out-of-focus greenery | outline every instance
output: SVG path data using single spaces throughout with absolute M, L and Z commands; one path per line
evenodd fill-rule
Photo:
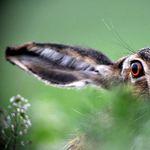
M 99 1 L 95 0 L 90 1 L 84 0 L 78 0 L 74 1 L 66 0 L 61 1 L 59 0 L 55 1 L 49 0 L 45 1 L 35 0 L 17 1 L 19 0 L 8 0 L 6 1 L 0 1 L 0 106 L 6 108 L 9 104 L 9 99 L 13 96 L 19 94 L 28 99 L 31 105 L 30 113 L 32 124 L 31 130 L 26 138 L 33 141 L 32 146 L 28 149 L 61 149 L 56 146 L 63 147 L 67 142 L 83 132 L 88 133 L 94 138 L 94 141 L 101 140 L 102 144 L 100 143 L 102 149 L 112 148 L 113 149 L 127 146 L 127 150 L 133 143 L 133 136 L 135 136 L 135 147 L 133 144 L 133 149 L 140 149 L 143 144 L 147 143 L 149 131 L 148 132 L 149 122 L 148 117 L 149 113 L 144 111 L 148 110 L 144 104 L 137 103 L 131 116 L 129 114 L 134 103 L 130 103 L 128 95 L 124 96 L 117 99 L 118 95 L 116 91 L 115 93 L 104 91 L 101 93 L 95 93 L 89 85 L 86 89 L 80 90 L 70 89 L 70 90 L 47 86 L 30 75 L 5 61 L 4 53 L 6 46 L 21 44 L 25 42 L 33 41 L 40 42 L 55 42 L 67 44 L 86 46 L 101 50 L 108 56 L 115 61 L 120 57 L 130 52 L 122 47 L 112 43 L 111 42 L 119 43 L 105 25 L 102 20 L 103 18 L 111 28 L 111 21 L 121 37 L 125 42 L 136 50 L 149 46 L 150 38 L 149 30 L 150 18 L 149 20 L 150 10 L 149 8 L 150 2 L 146 0 L 132 1 L 122 1 L 116 0 L 112 1 L 104 0 Z M 95 123 L 91 116 L 95 116 L 98 115 L 98 121 L 102 122 L 102 126 L 105 126 L 105 118 L 108 114 L 108 125 L 103 131 L 103 127 L 98 129 L 99 124 Z M 106 107 L 111 106 L 111 111 L 108 113 Z M 110 132 L 112 124 L 115 125 L 114 130 Z M 146 116 L 148 118 L 142 117 L 142 121 L 139 116 Z M 129 126 L 131 122 L 133 122 L 133 126 Z M 137 142 L 142 139 L 145 142 Z M 103 134 L 97 135 L 98 131 Z M 136 113 L 138 118 L 135 119 Z M 138 110 L 141 114 L 137 114 Z M 114 121 L 110 120 L 114 117 Z M 128 134 L 130 138 L 126 138 Z M 113 136 L 106 136 L 111 134 Z M 137 146 L 139 143 L 142 145 Z M 89 117 L 91 119 L 85 119 Z M 122 105 L 124 106 L 122 110 Z
M 64 150 L 68 143 L 74 139 L 79 136 L 84 136 L 83 148 L 87 150 L 95 149 L 96 150 L 124 150 L 128 149 L 137 150 L 145 150 L 150 149 L 150 106 L 149 101 L 145 98 L 141 98 L 135 97 L 131 91 L 131 88 L 127 88 L 120 86 L 114 89 L 109 93 L 102 91 L 101 92 L 97 89 L 91 91 L 84 97 L 77 99 L 78 102 L 81 100 L 83 101 L 77 104 L 74 100 L 71 104 L 67 98 L 66 100 L 68 103 L 68 108 L 63 106 L 64 100 L 62 103 L 61 101 L 57 102 L 51 101 L 48 106 L 46 97 L 44 98 L 45 104 L 39 103 L 38 104 L 35 100 L 32 104 L 32 112 L 30 116 L 32 122 L 32 126 L 27 136 L 17 138 L 16 147 L 20 147 L 18 141 L 23 140 L 32 140 L 33 143 L 30 145 L 26 145 L 24 149 L 60 149 Z M 38 112 L 34 111 L 38 108 Z
M 146 99 L 140 99 L 136 98 L 131 94 L 130 89 L 124 89 L 122 86 L 112 91 L 109 95 L 103 94 L 93 90 L 93 96 L 88 99 L 90 104 L 86 107 L 82 108 L 80 112 L 84 114 L 85 118 L 81 122 L 81 129 L 84 134 L 85 132 L 85 137 L 88 136 L 85 146 L 85 149 L 108 150 L 124 150 L 128 149 L 139 150 L 143 150 L 150 149 L 150 142 L 149 144 L 150 136 L 150 105 L 148 104 Z

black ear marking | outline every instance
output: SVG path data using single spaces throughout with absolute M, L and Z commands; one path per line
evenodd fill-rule
M 28 49 L 27 44 L 28 44 L 28 45 L 32 43 L 27 43 L 26 44 L 25 44 L 18 46 L 14 47 L 16 46 L 8 47 L 6 49 L 5 54 L 6 60 L 8 56 L 14 56 L 18 55 L 27 54 L 34 56 L 37 56 L 37 54 L 32 51 L 28 51 Z

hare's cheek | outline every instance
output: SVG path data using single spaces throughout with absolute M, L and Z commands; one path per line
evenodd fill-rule
M 149 86 L 147 81 L 146 78 L 142 78 L 144 79 L 138 80 L 135 82 L 135 91 L 137 92 L 141 92 L 148 93 L 149 91 Z

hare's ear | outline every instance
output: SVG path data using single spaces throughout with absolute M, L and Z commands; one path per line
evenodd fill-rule
M 113 69 L 114 63 L 106 56 L 102 52 L 95 50 L 87 48 L 78 47 L 52 43 L 36 43 L 27 43 L 17 46 L 7 47 L 6 52 L 6 59 L 30 73 L 39 79 L 53 85 L 65 87 L 81 87 L 89 83 L 97 84 L 106 88 L 108 84 L 107 80 L 111 83 L 110 79 L 113 80 L 115 70 Z

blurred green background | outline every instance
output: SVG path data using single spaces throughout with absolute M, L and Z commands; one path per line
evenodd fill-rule
M 27 73 L 15 66 L 13 66 L 5 60 L 5 49 L 7 46 L 16 45 L 31 41 L 42 42 L 54 42 L 73 45 L 77 45 L 94 48 L 100 50 L 113 60 L 116 61 L 120 57 L 125 55 L 130 52 L 122 47 L 121 47 L 111 42 L 119 43 L 112 33 L 106 26 L 102 20 L 103 19 L 112 29 L 111 22 L 112 22 L 115 28 L 123 40 L 137 51 L 139 49 L 150 45 L 149 41 L 150 37 L 149 30 L 150 32 L 150 8 L 149 10 L 150 0 L 144 0 L 132 1 L 126 0 L 122 1 L 118 0 L 74 0 L 28 0 L 23 1 L 15 0 L 1 0 L 0 3 L 0 87 L 0 105 L 6 108 L 9 104 L 9 98 L 18 94 L 28 99 L 31 104 L 31 107 L 29 113 L 31 117 L 32 123 L 31 131 L 27 138 L 29 138 L 35 142 L 31 145 L 36 149 L 39 148 L 49 149 L 49 146 L 56 145 L 59 143 L 64 143 L 68 141 L 67 137 L 74 129 L 76 113 L 74 110 L 76 111 L 81 104 L 83 106 L 92 91 L 90 86 L 79 91 L 74 89 L 67 90 L 49 86 L 39 81 Z M 71 117 L 67 118 L 68 113 Z

